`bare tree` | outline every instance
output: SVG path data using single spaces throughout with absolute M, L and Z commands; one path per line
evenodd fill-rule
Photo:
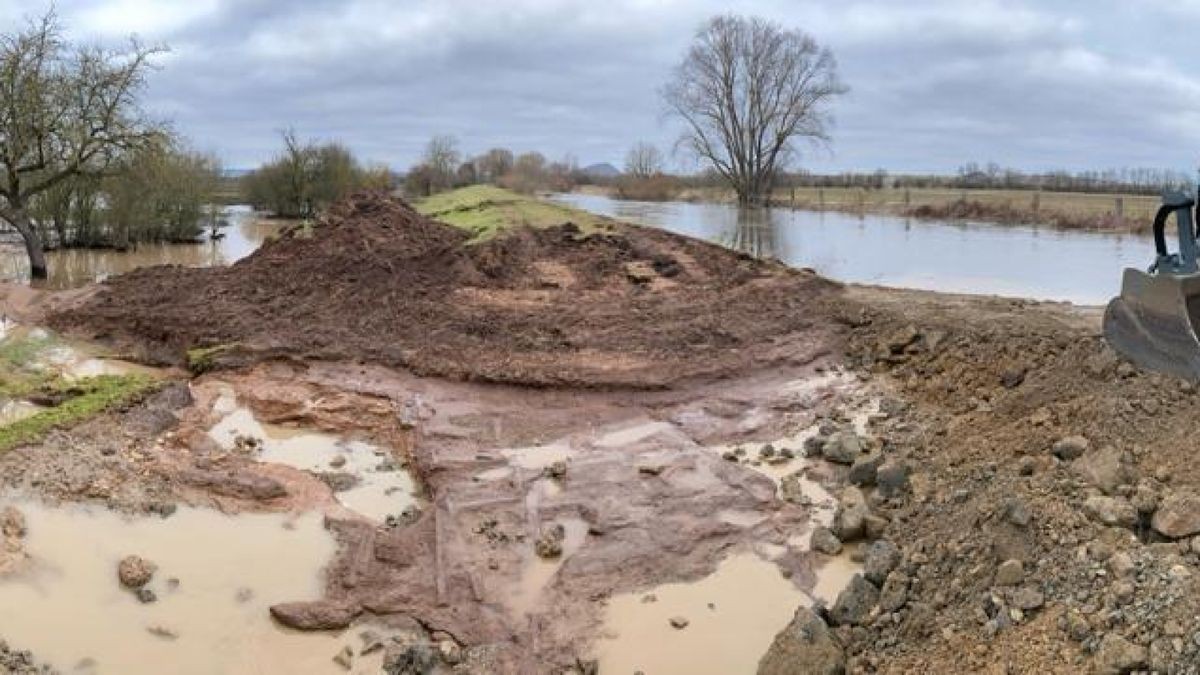
M 641 179 L 647 179 L 662 172 L 663 166 L 662 154 L 655 145 L 645 142 L 638 142 L 627 153 L 625 161 L 625 173 L 633 177 Z
M 662 92 L 669 112 L 682 120 L 686 130 L 679 143 L 714 168 L 735 188 L 740 204 L 760 203 L 769 193 L 776 174 L 796 151 L 796 140 L 826 141 L 832 119 L 828 109 L 835 97 L 847 91 L 838 78 L 836 62 L 830 50 L 820 47 L 812 37 L 799 30 L 786 30 L 778 24 L 760 19 L 729 15 L 715 17 L 699 30 L 690 50 Z
M 164 50 L 143 45 L 133 40 L 122 50 L 70 45 L 63 39 L 61 28 L 52 10 L 20 30 L 0 35 L 0 217 L 20 233 L 29 256 L 32 278 L 47 277 L 43 245 L 29 211 L 31 199 L 74 177 L 104 177 L 121 164 L 124 157 L 163 138 L 163 127 L 145 117 L 138 100 L 152 56 Z
M 476 160 L 480 180 L 484 182 L 494 182 L 511 170 L 514 162 L 513 152 L 504 148 L 492 148 Z
M 433 183 L 432 190 L 437 191 L 447 189 L 453 185 L 460 162 L 460 156 L 457 139 L 450 135 L 438 135 L 431 138 L 426 147 L 422 162 L 429 170 Z

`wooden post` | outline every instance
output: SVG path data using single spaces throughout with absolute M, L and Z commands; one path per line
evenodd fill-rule
M 794 185 L 790 191 L 790 205 L 793 210 L 796 208 L 796 191 Z
M 864 211 L 865 207 L 866 188 L 860 188 L 858 198 L 858 208 L 860 213 Z
M 1124 208 L 1123 197 L 1119 196 L 1115 198 L 1114 213 L 1118 220 L 1123 220 L 1124 216 Z
M 824 189 L 820 188 L 818 191 L 819 206 L 821 210 L 825 210 L 825 200 Z
M 1031 210 L 1034 215 L 1038 215 L 1040 210 L 1040 194 L 1041 194 L 1040 190 L 1034 192 L 1032 197 L 1032 201 Z
M 906 207 L 911 206 L 911 190 L 907 187 L 904 192 L 904 203 Z

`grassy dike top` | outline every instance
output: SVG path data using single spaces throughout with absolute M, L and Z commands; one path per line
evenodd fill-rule
M 487 240 L 506 228 L 525 226 L 537 228 L 550 227 L 572 222 L 584 232 L 606 229 L 609 221 L 600 216 L 489 185 L 474 185 L 431 196 L 413 204 L 417 211 L 426 216 L 471 232 L 475 241 Z

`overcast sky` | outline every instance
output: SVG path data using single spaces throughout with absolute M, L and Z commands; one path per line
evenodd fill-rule
M 1071 0 L 1032 2 L 906 0 L 709 2 L 702 0 L 58 0 L 58 11 L 71 37 L 116 43 L 131 34 L 172 47 L 146 92 L 149 109 L 172 120 L 198 149 L 214 151 L 229 168 L 248 168 L 269 157 L 278 145 L 277 130 L 291 125 L 304 137 L 343 140 L 362 158 L 408 167 L 432 133 L 454 134 L 468 154 L 496 145 L 543 152 L 553 160 L 571 152 L 583 164 L 606 161 L 619 165 L 627 148 L 639 138 L 670 148 L 678 130 L 663 115 L 657 91 L 705 18 L 733 9 L 807 31 L 834 50 L 850 92 L 835 107 L 837 123 L 831 148 L 808 153 L 800 163 L 815 171 L 874 170 L 948 172 L 971 160 L 1038 170 L 1144 166 L 1191 170 L 1200 164 L 1200 0 Z M 0 0 L 0 25 L 11 27 L 38 8 L 37 0 Z

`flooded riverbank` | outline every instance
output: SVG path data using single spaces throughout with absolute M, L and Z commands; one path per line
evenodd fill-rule
M 565 193 L 552 196 L 557 202 L 621 220 L 656 227 L 721 244 L 759 257 L 774 257 L 794 267 L 809 267 L 826 276 L 840 281 L 945 292 L 998 295 L 1101 305 L 1119 292 L 1120 274 L 1124 267 L 1144 268 L 1154 258 L 1151 239 L 1138 235 L 1065 231 L 1044 227 L 929 221 L 874 214 L 861 216 L 836 212 L 816 212 L 781 208 L 742 210 L 730 204 L 625 201 L 594 194 Z
M 231 264 L 253 252 L 267 239 L 283 227 L 282 221 L 267 220 L 243 204 L 224 207 L 223 214 L 230 224 L 221 230 L 221 237 L 214 241 L 178 244 L 143 244 L 126 252 L 113 249 L 65 249 L 46 252 L 50 277 L 37 286 L 50 289 L 64 289 L 78 287 L 138 268 L 156 265 L 179 265 L 189 267 L 207 267 Z M 23 246 L 0 244 L 0 281 L 29 281 L 29 265 Z

